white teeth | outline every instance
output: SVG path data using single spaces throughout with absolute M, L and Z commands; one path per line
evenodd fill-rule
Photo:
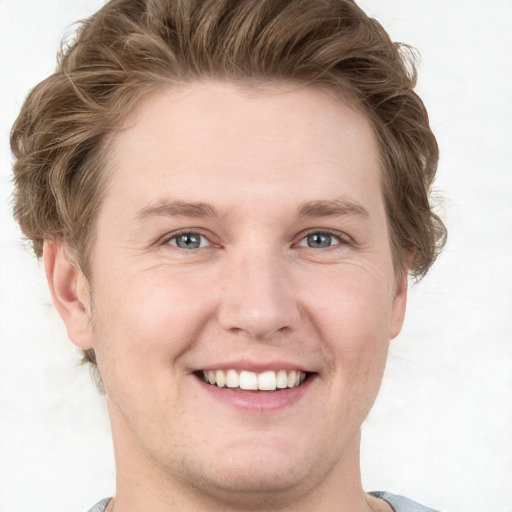
M 226 386 L 230 388 L 238 388 L 239 386 L 239 378 L 238 373 L 234 370 L 228 370 L 226 373 Z
M 292 388 L 296 386 L 297 384 L 297 372 L 293 370 L 292 371 L 288 373 L 288 382 L 287 384 L 289 388 Z M 299 379 L 299 384 L 300 382 L 300 377 Z
M 245 390 L 275 391 L 277 389 L 283 389 L 297 387 L 305 381 L 307 373 L 294 370 L 288 371 L 284 370 L 280 370 L 276 372 L 271 370 L 260 373 L 248 371 L 242 371 L 239 373 L 233 369 L 225 370 L 203 371 L 203 380 L 208 383 L 219 387 L 238 388 Z
M 226 376 L 224 372 L 220 370 L 217 370 L 215 373 L 216 381 L 216 385 L 219 387 L 224 387 L 226 384 Z
M 281 370 L 277 373 L 276 386 L 279 389 L 283 389 L 288 387 L 288 380 L 287 373 L 285 370 Z
M 247 390 L 258 390 L 258 378 L 256 373 L 247 371 L 241 371 L 239 378 L 239 388 Z
M 276 381 L 277 379 L 275 371 L 268 371 L 263 373 L 262 373 L 257 376 L 258 384 L 258 389 L 261 390 L 272 391 L 276 389 Z

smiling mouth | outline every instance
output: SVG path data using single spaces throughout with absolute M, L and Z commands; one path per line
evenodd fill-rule
M 307 379 L 308 373 L 296 370 L 285 370 L 273 371 L 271 370 L 259 373 L 248 371 L 239 371 L 232 369 L 227 370 L 220 370 L 202 371 L 198 372 L 198 376 L 205 382 L 211 385 L 221 388 L 225 387 L 227 388 L 254 391 L 274 391 L 288 389 L 298 387 Z

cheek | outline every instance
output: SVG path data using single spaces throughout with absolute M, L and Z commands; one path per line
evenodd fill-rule
M 310 321 L 316 332 L 316 336 L 322 345 L 324 360 L 329 362 L 328 369 L 324 377 L 328 388 L 324 398 L 327 402 L 330 450 L 334 453 L 342 453 L 347 443 L 347 436 L 355 436 L 374 403 L 380 386 L 386 362 L 389 343 L 388 335 L 389 309 L 387 289 L 377 277 L 358 269 L 351 268 L 352 272 L 344 271 L 336 275 L 333 268 L 329 271 L 329 279 L 317 280 L 317 286 L 311 286 L 308 291 Z M 340 432 L 344 432 L 345 436 L 340 436 Z
M 144 374 L 147 380 L 147 368 L 143 362 L 149 362 L 153 365 L 168 369 L 195 341 L 211 314 L 211 302 L 207 293 L 181 273 L 157 272 L 140 273 L 131 278 L 125 274 L 124 278 L 111 279 L 100 289 L 96 290 L 96 340 L 98 360 L 108 359 L 115 363 L 112 367 L 121 366 L 134 374 Z
M 365 268 L 352 268 L 343 268 L 329 272 L 310 280 L 304 280 L 315 284 L 302 287 L 305 291 L 303 296 L 309 305 L 307 309 L 313 311 L 318 325 L 328 330 L 329 334 L 327 338 L 339 340 L 349 351 L 356 350 L 364 350 L 365 346 L 380 344 L 382 340 L 389 341 L 389 328 L 392 318 L 392 293 L 390 283 L 378 272 L 372 272 Z
M 380 276 L 361 271 L 351 273 L 345 272 L 326 280 L 323 287 L 311 287 L 308 292 L 309 308 L 313 324 L 319 332 L 319 337 L 323 342 L 323 349 L 332 359 L 333 370 L 338 377 L 337 384 L 345 389 L 350 386 L 356 395 L 361 394 L 366 387 L 378 389 L 386 361 L 389 344 L 389 333 L 392 306 L 391 293 Z M 349 396 L 340 390 L 340 396 Z

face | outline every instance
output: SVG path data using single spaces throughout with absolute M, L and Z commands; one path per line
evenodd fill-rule
M 405 281 L 394 274 L 380 180 L 381 172 L 374 133 L 364 116 L 320 90 L 308 88 L 249 93 L 226 84 L 205 83 L 159 92 L 146 99 L 113 140 L 109 158 L 111 184 L 99 214 L 93 258 L 89 331 L 78 343 L 95 349 L 109 404 L 118 461 L 208 492 L 307 489 L 329 484 L 357 469 L 358 430 L 375 399 L 384 369 L 389 340 L 400 331 L 405 304 Z

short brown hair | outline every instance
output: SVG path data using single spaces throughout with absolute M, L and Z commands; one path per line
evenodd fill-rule
M 88 275 L 95 220 L 106 186 L 106 176 L 102 164 L 109 139 L 138 101 L 152 90 L 211 78 L 242 84 L 288 83 L 325 87 L 354 103 L 372 122 L 379 145 L 383 171 L 382 185 L 390 229 L 390 241 L 396 270 L 401 271 L 406 254 L 411 255 L 411 274 L 418 279 L 426 274 L 445 242 L 447 232 L 442 222 L 432 210 L 428 197 L 437 168 L 438 146 L 429 125 L 426 109 L 415 91 L 416 71 L 408 47 L 392 42 L 380 23 L 367 16 L 352 0 L 111 0 L 95 14 L 81 23 L 74 40 L 62 48 L 56 72 L 36 86 L 29 95 L 12 129 L 11 146 L 14 156 L 15 203 L 14 214 L 25 236 L 31 240 L 35 253 L 41 257 L 44 239 L 63 239 L 74 253 L 83 272 Z M 94 362 L 91 351 L 87 358 Z

